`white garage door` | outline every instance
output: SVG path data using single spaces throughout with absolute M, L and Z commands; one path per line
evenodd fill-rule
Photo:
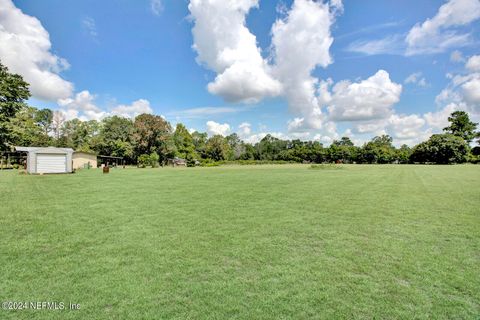
M 37 173 L 66 173 L 66 155 L 60 154 L 37 154 Z

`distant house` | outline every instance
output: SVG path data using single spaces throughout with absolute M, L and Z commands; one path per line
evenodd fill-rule
M 92 168 L 97 168 L 97 155 L 89 152 L 75 151 L 72 158 L 73 162 L 73 169 Z
M 167 165 L 175 167 L 179 166 L 183 166 L 186 167 L 187 165 L 187 161 L 185 159 L 181 159 L 181 158 L 176 157 L 172 159 L 167 159 Z
M 69 148 L 41 147 L 21 147 L 17 146 L 14 150 L 27 153 L 27 160 L 26 167 L 28 173 L 38 174 L 49 173 L 72 173 L 72 161 L 73 149 Z

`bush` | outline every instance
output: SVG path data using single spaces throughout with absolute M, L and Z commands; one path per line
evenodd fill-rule
M 138 163 L 138 167 L 143 168 L 147 168 L 145 167 L 151 164 L 150 156 L 146 154 L 143 154 L 139 156 L 137 160 Z
M 154 152 L 152 153 L 151 153 L 149 157 L 150 163 L 150 164 L 152 167 L 153 168 L 157 168 L 159 165 L 159 161 L 160 157 L 159 157 L 158 153 Z

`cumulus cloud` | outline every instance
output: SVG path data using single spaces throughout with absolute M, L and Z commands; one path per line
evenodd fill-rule
M 214 0 L 191 0 L 188 7 L 195 25 L 192 30 L 194 41 L 193 49 L 198 53 L 197 61 L 217 73 L 215 80 L 207 85 L 210 93 L 222 96 L 226 101 L 237 102 L 255 103 L 267 96 L 275 96 L 281 93 L 281 84 L 271 76 L 270 66 L 261 54 L 261 49 L 257 47 L 256 38 L 246 26 L 246 16 L 251 8 L 258 7 L 258 0 L 238 0 L 234 1 Z
M 480 55 L 474 55 L 469 58 L 465 66 L 469 71 L 474 72 L 480 72 Z
M 438 130 L 441 130 L 447 126 L 448 126 L 448 118 L 451 114 L 453 112 L 460 109 L 459 105 L 455 103 L 450 103 L 440 110 L 438 111 L 433 112 L 429 112 L 425 114 L 423 116 L 426 121 L 427 124 L 431 127 Z
M 84 90 L 76 94 L 73 98 L 69 98 L 63 99 L 58 100 L 58 104 L 64 109 L 62 110 L 68 119 L 77 117 L 82 120 L 99 120 L 108 114 L 95 105 L 94 101 L 96 97 L 86 90 Z
M 66 116 L 67 120 L 78 118 L 83 121 L 90 120 L 100 120 L 108 116 L 115 115 L 129 118 L 133 118 L 142 113 L 152 113 L 153 111 L 148 100 L 142 99 L 137 100 L 129 105 L 118 105 L 112 108 L 110 112 L 105 111 L 98 107 L 95 102 L 96 96 L 92 94 L 87 90 L 77 93 L 73 98 L 59 99 L 57 104 L 61 107 L 60 111 Z
M 134 118 L 139 115 L 145 113 L 153 113 L 153 109 L 151 108 L 150 103 L 148 100 L 142 99 L 140 99 L 135 101 L 130 105 L 119 105 L 113 108 L 112 110 L 112 114 L 114 115 L 118 115 L 124 117 L 130 118 Z
M 214 121 L 209 121 L 206 123 L 207 129 L 207 133 L 210 135 L 220 135 L 224 136 L 228 135 L 231 129 L 230 130 L 230 125 L 226 123 L 222 124 L 218 123 Z
M 423 128 L 426 122 L 421 116 L 415 114 L 409 115 L 399 115 L 393 114 L 388 120 L 387 127 L 387 131 L 394 139 L 405 141 L 415 141 L 415 142 L 423 140 L 423 136 L 425 135 L 425 131 Z
M 332 102 L 328 107 L 329 115 L 329 119 L 337 121 L 356 121 L 386 118 L 392 114 L 392 107 L 399 101 L 403 86 L 391 81 L 388 73 L 384 70 L 379 70 L 376 74 L 362 81 L 353 83 L 347 80 L 338 82 L 333 88 Z
M 30 83 L 30 89 L 32 94 L 35 98 L 52 101 L 69 97 L 73 91 L 73 84 L 65 80 L 58 74 L 62 71 L 70 67 L 67 61 L 50 52 L 52 47 L 48 33 L 37 18 L 24 14 L 20 9 L 16 8 L 11 0 L 0 0 L 0 60 L 13 72 L 22 75 L 27 82 Z
M 467 25 L 480 18 L 480 1 L 476 0 L 451 0 L 440 7 L 436 15 L 420 24 L 416 24 L 409 32 L 405 40 L 407 44 L 406 55 L 424 54 L 442 52 L 450 48 L 464 46 L 471 42 L 471 35 L 468 33 L 460 33 L 456 28 Z
M 447 87 L 435 98 L 438 105 L 456 105 L 457 109 L 466 111 L 471 113 L 473 117 L 480 118 L 480 74 L 477 70 L 479 59 L 480 56 L 473 56 L 468 59 L 465 65 L 467 73 L 455 75 L 450 74 L 449 77 L 451 81 Z
M 330 29 L 336 17 L 332 11 L 340 8 L 341 2 L 335 2 L 331 7 L 326 3 L 307 0 L 296 0 L 285 18 L 277 20 L 272 28 L 272 44 L 274 52 L 275 62 L 274 72 L 276 76 L 284 85 L 284 93 L 293 112 L 304 117 L 304 122 L 308 127 L 320 128 L 322 123 L 321 107 L 317 92 L 317 87 L 321 82 L 311 75 L 317 66 L 326 67 L 333 62 L 329 50 L 333 40 Z
M 466 102 L 474 107 L 475 107 L 476 111 L 480 111 L 480 76 L 478 76 L 473 79 L 465 83 L 461 86 L 465 100 Z
M 309 0 L 295 0 L 289 10 L 283 3 L 276 9 L 281 11 L 281 17 L 272 25 L 271 63 L 262 57 L 260 48 L 257 47 L 255 36 L 249 31 L 245 24 L 245 17 L 252 8 L 258 7 L 258 0 L 221 1 L 217 0 L 190 0 L 189 9 L 195 24 L 192 30 L 194 38 L 194 48 L 198 54 L 197 61 L 217 73 L 215 80 L 207 85 L 209 92 L 222 96 L 228 101 L 239 102 L 257 102 L 264 97 L 283 95 L 287 98 L 291 111 L 304 118 L 304 127 L 320 129 L 324 118 L 321 111 L 321 106 L 329 97 L 324 95 L 325 81 L 313 77 L 312 73 L 318 66 L 326 67 L 333 62 L 329 50 L 333 40 L 330 29 L 335 20 L 335 16 L 343 11 L 342 0 L 333 0 L 328 3 Z
M 246 137 L 250 136 L 252 132 L 251 128 L 251 124 L 247 122 L 242 122 L 238 127 L 239 132 L 238 133 L 240 137 Z

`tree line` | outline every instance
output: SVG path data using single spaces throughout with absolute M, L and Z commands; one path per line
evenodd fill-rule
M 225 161 L 254 161 L 271 162 L 275 161 L 321 163 L 327 162 L 346 163 L 433 163 L 446 164 L 451 163 L 478 162 L 480 158 L 480 147 L 471 148 L 470 144 L 475 138 L 480 145 L 480 135 L 476 130 L 478 124 L 471 121 L 468 114 L 463 111 L 454 111 L 448 119 L 450 125 L 444 129 L 444 133 L 432 135 L 429 139 L 411 148 L 404 144 L 398 148 L 393 145 L 393 139 L 387 135 L 378 136 L 361 146 L 355 146 L 349 137 L 343 137 L 326 147 L 317 141 L 283 140 L 268 134 L 256 144 L 245 143 L 235 132 L 227 136 L 215 135 L 209 138 L 206 132 L 197 132 L 190 133 L 181 122 L 174 127 L 160 115 L 142 114 L 133 119 L 116 116 L 107 117 L 101 120 L 82 121 L 78 119 L 66 120 L 62 113 L 45 108 L 41 109 L 30 106 L 25 102 L 30 98 L 29 85 L 19 75 L 10 73 L 6 67 L 0 64 L 0 151 L 11 151 L 14 146 L 45 146 L 68 147 L 78 151 L 92 152 L 103 155 L 122 157 L 130 164 L 149 165 L 165 164 L 169 158 L 177 157 L 186 159 L 188 165 L 202 164 L 207 165 Z

